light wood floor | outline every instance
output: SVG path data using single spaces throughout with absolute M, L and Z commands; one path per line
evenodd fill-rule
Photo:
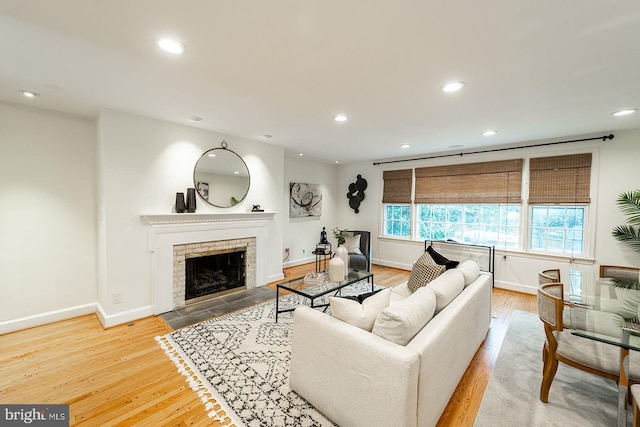
M 184 378 L 156 343 L 154 337 L 168 333 L 172 329 L 158 316 L 137 320 L 133 326 L 124 325 L 104 330 L 94 314 L 0 336 L 0 402 L 29 404 L 64 403 L 70 405 L 70 424 L 86 426 L 216 426 L 207 416 L 198 396 L 189 387 Z M 471 426 L 481 403 L 483 394 L 489 380 L 513 310 L 536 312 L 535 296 L 497 289 L 493 289 L 493 318 L 489 335 L 471 363 L 440 420 L 438 426 Z M 376 284 L 392 286 L 407 280 L 409 272 L 388 267 L 372 266 Z M 287 278 L 303 275 L 309 269 L 309 265 L 290 268 L 285 271 Z

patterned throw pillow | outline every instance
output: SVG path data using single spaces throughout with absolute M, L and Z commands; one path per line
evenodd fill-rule
M 436 264 L 431 257 L 428 252 L 425 252 L 414 264 L 412 268 L 408 282 L 408 286 L 412 293 L 414 292 L 419 288 L 426 285 L 445 271 L 445 266 Z

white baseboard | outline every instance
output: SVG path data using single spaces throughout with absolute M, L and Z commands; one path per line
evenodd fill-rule
M 35 315 L 0 322 L 0 335 L 21 330 L 69 319 L 89 314 L 96 313 L 97 308 L 95 303 L 88 304 L 61 309 Z
M 270 283 L 275 281 L 279 281 L 285 278 L 285 277 L 284 273 L 280 272 L 282 273 L 268 276 L 268 282 L 266 283 Z M 262 285 L 263 286 L 267 284 Z
M 494 281 L 494 287 L 528 294 L 537 295 L 537 287 L 533 286 L 520 284 L 501 281 Z
M 154 307 L 151 305 L 110 315 L 106 313 L 99 303 L 97 303 L 97 309 L 96 313 L 104 329 L 123 324 L 154 315 Z
M 283 263 L 283 267 L 286 268 L 309 263 L 314 263 L 315 261 L 315 256 L 311 257 L 309 257 L 295 260 L 289 261 Z
M 406 270 L 411 271 L 413 266 L 413 264 L 406 264 L 387 261 L 372 259 L 372 264 L 374 264 L 384 266 Z

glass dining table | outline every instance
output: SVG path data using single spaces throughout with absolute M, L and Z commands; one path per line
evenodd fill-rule
M 569 289 L 565 289 L 565 301 L 569 301 L 571 333 L 578 336 L 617 346 L 620 350 L 620 371 L 618 385 L 618 426 L 626 426 L 632 411 L 628 411 L 627 396 L 629 381 L 629 363 L 630 351 L 640 351 L 640 323 L 639 319 L 640 299 L 640 291 L 637 285 L 630 288 L 628 283 L 618 282 L 612 279 L 598 277 L 596 273 L 579 270 L 569 270 Z M 640 355 L 632 354 L 635 358 Z

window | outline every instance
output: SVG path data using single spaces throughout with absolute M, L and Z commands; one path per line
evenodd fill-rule
M 587 257 L 591 246 L 588 234 L 591 197 L 592 153 L 537 157 L 424 167 L 384 172 L 383 215 L 382 235 L 419 240 L 442 240 L 451 239 L 463 243 L 492 246 L 506 250 L 521 251 L 573 257 Z
M 535 205 L 531 207 L 530 250 L 575 255 L 583 255 L 585 252 L 585 246 L 584 242 L 585 230 L 586 206 L 563 206 L 551 205 L 547 206 Z
M 407 237 L 411 237 L 411 205 L 404 205 L 386 204 L 384 207 L 384 236 Z
M 505 248 L 516 249 L 520 247 L 520 204 L 418 204 L 417 209 L 416 227 L 417 233 L 417 238 L 429 240 L 453 239 L 459 242 L 484 245 L 493 245 Z
M 530 159 L 530 179 L 529 194 L 530 216 L 529 249 L 535 251 L 542 251 L 555 254 L 576 255 L 586 255 L 585 234 L 585 224 L 588 212 L 588 206 L 591 201 L 590 194 L 591 166 L 593 156 L 589 153 L 583 154 L 537 158 Z

